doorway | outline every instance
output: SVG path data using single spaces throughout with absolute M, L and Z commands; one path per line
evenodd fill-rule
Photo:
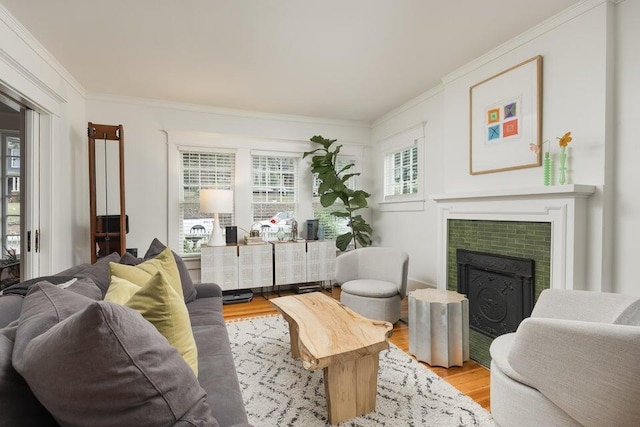
M 0 290 L 19 282 L 22 276 L 21 256 L 23 251 L 24 219 L 23 221 L 24 204 L 22 196 L 24 192 L 24 166 L 21 160 L 24 153 L 24 116 L 22 106 L 3 96 L 0 96 L 0 249 Z

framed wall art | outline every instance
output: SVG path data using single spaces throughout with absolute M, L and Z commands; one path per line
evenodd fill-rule
M 541 146 L 542 86 L 542 56 L 536 56 L 470 87 L 470 174 L 475 175 L 541 166 L 541 150 L 531 150 L 530 144 Z

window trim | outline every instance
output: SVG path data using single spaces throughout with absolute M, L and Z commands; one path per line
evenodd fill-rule
M 178 190 L 178 222 L 182 226 L 177 228 L 178 234 L 178 243 L 179 247 L 177 252 L 182 255 L 199 254 L 200 250 L 184 251 L 184 246 L 185 242 L 181 237 L 186 238 L 187 233 L 184 232 L 185 211 L 185 207 L 197 204 L 198 200 L 189 199 L 185 199 L 184 195 L 185 179 L 185 171 L 184 166 L 185 154 L 201 156 L 216 156 L 229 157 L 231 161 L 225 163 L 230 168 L 231 176 L 231 183 L 220 186 L 214 186 L 202 185 L 201 181 L 197 187 L 200 190 L 207 188 L 216 188 L 230 190 L 235 190 L 236 171 L 236 153 L 229 150 L 208 149 L 180 146 L 178 149 L 178 155 L 179 165 L 178 167 L 180 184 Z M 220 214 L 220 218 L 221 226 L 232 225 L 235 223 L 235 191 L 234 194 L 234 209 L 231 215 L 231 224 L 226 224 L 223 222 L 226 214 Z M 197 171 L 202 172 L 203 170 L 200 166 Z
M 424 192 L 426 184 L 424 179 L 425 175 L 425 143 L 424 128 L 427 123 L 420 123 L 420 124 L 390 136 L 381 142 L 381 146 L 379 163 L 382 171 L 381 175 L 382 189 L 378 203 L 379 211 L 384 212 L 417 211 L 423 211 L 425 208 L 425 199 Z M 387 158 L 392 154 L 406 150 L 414 146 L 414 144 L 417 148 L 418 167 L 417 188 L 417 193 L 386 196 L 387 170 Z

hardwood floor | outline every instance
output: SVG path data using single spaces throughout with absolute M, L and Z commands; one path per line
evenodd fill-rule
M 490 410 L 490 371 L 474 361 L 470 360 L 461 367 L 444 368 L 440 367 L 432 367 L 425 363 L 419 362 L 424 366 L 431 370 L 462 392 L 470 397 L 485 409 Z M 257 293 L 251 302 L 225 305 L 223 311 L 225 320 L 239 319 L 279 313 L 267 300 Z M 408 353 L 409 345 L 409 332 L 407 324 L 400 321 L 394 325 L 393 334 L 390 341 L 404 351 Z M 333 288 L 330 296 L 339 300 L 340 288 Z M 407 304 L 404 299 L 402 317 L 407 318 Z M 290 294 L 290 292 L 283 292 L 282 295 Z M 272 293 L 271 297 L 278 296 Z

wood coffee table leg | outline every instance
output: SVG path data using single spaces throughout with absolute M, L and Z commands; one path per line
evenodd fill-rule
M 378 353 L 365 356 L 359 359 L 334 364 L 324 368 L 325 396 L 326 394 L 328 416 L 330 424 L 340 423 L 375 410 L 377 391 L 377 378 L 379 359 Z
M 289 330 L 291 354 L 293 359 L 299 359 L 300 357 L 299 345 L 298 341 L 299 339 L 297 325 L 293 322 L 289 322 Z

